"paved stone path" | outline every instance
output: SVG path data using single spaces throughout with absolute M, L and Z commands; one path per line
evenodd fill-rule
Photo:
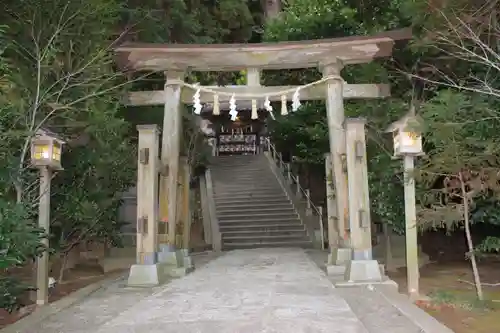
M 313 256 L 299 249 L 257 249 L 229 252 L 211 261 L 210 256 L 195 257 L 196 271 L 186 277 L 171 281 L 169 284 L 151 289 L 126 288 L 122 280 L 94 293 L 75 305 L 63 310 L 21 333 L 196 333 L 372 333 L 416 333 L 424 332 L 380 295 L 364 287 L 336 289 L 326 275 L 315 262 L 324 261 L 320 256 Z M 425 332 L 452 332 L 433 328 Z
M 324 274 L 307 256 L 304 251 L 297 249 L 259 249 L 255 250 L 233 251 L 217 259 L 186 277 L 172 282 L 161 291 L 145 299 L 102 326 L 96 333 L 166 332 L 171 333 L 256 333 L 260 332 L 309 333 L 368 333 L 344 300 L 335 293 L 333 287 Z

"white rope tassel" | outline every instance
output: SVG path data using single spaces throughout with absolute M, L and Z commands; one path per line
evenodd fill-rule
M 213 115 L 220 115 L 220 108 L 219 101 L 219 97 L 216 93 L 213 97 L 214 98 L 213 105 Z
M 275 117 L 273 112 L 273 108 L 270 102 L 269 97 L 270 96 L 266 96 L 265 100 L 264 105 L 265 110 L 268 111 L 272 119 L 275 120 Z
M 300 107 L 301 106 L 300 97 L 300 88 L 301 87 L 297 88 L 293 95 L 292 102 L 292 110 L 293 112 L 297 111 Z
M 233 94 L 229 102 L 230 110 L 229 114 L 231 115 L 231 119 L 232 121 L 236 121 L 237 115 L 238 115 L 238 111 L 236 109 L 236 105 L 235 94 Z
M 201 114 L 202 104 L 201 106 L 200 99 L 200 89 L 197 89 L 194 95 L 193 96 L 193 101 L 194 113 L 198 115 Z
M 287 105 L 287 99 L 286 95 L 282 95 L 281 98 L 281 115 L 286 115 L 288 114 Z
M 252 100 L 252 108 L 251 119 L 258 119 L 257 104 L 257 100 Z

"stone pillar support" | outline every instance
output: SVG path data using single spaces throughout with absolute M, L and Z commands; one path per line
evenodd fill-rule
M 371 224 L 369 194 L 368 181 L 366 151 L 365 128 L 365 120 L 361 118 L 350 118 L 345 121 L 346 133 L 347 164 L 348 174 L 349 208 L 349 224 L 351 232 L 351 246 L 353 250 L 353 259 L 358 260 L 372 260 L 371 231 Z
M 345 279 L 350 282 L 378 281 L 382 281 L 382 273 L 379 264 L 372 257 L 371 230 L 371 224 L 367 165 L 366 146 L 365 131 L 365 120 L 359 118 L 355 119 L 348 119 L 345 121 L 346 135 L 346 155 L 348 174 L 349 206 L 349 215 L 350 235 L 352 251 L 352 260 L 347 263 L 345 275 Z
M 131 267 L 128 283 L 129 285 L 142 286 L 156 285 L 160 283 L 160 274 L 157 264 L 157 256 L 158 220 L 159 220 L 157 199 L 158 197 L 158 156 L 159 132 L 156 125 L 139 125 L 137 128 L 139 133 L 138 152 L 137 206 L 137 264 Z

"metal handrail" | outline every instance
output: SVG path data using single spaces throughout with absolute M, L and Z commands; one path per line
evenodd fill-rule
M 275 146 L 271 143 L 270 138 L 266 138 L 267 148 L 270 153 L 273 160 L 278 166 L 282 173 L 286 170 L 287 177 L 291 182 L 296 184 L 297 188 L 297 194 L 303 195 L 306 199 L 307 208 L 316 211 L 319 218 L 319 222 L 321 237 L 321 247 L 323 250 L 325 249 L 323 220 L 323 207 L 320 206 L 318 207 L 312 202 L 309 190 L 304 189 L 300 184 L 298 175 L 295 176 L 292 172 L 289 164 L 283 162 L 282 155 L 281 153 L 277 151 Z

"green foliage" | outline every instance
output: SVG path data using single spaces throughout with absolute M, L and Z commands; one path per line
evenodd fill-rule
M 20 283 L 18 279 L 14 277 L 2 276 L 0 278 L 0 295 L 3 295 L 0 298 L 0 309 L 4 309 L 10 312 L 17 310 L 22 305 L 19 303 L 19 299 L 27 291 L 33 290 L 33 288 L 23 283 Z
M 270 128 L 272 135 L 272 139 L 279 151 L 287 151 L 298 158 L 300 162 L 317 163 L 321 163 L 324 159 L 324 154 L 328 149 L 328 129 L 326 121 L 326 111 L 323 103 L 306 103 L 297 111 L 285 116 L 281 116 L 275 121 L 270 123 Z
M 500 121 L 489 99 L 484 96 L 449 90 L 442 90 L 433 98 L 423 105 L 421 114 L 426 124 L 426 156 L 420 163 L 419 172 L 421 203 L 423 207 L 420 214 L 422 220 L 432 225 L 444 224 L 448 228 L 461 226 L 463 220 L 461 203 L 463 196 L 460 190 L 460 174 L 464 179 L 468 199 L 472 205 L 469 214 L 472 223 L 480 223 L 499 224 L 500 208 L 498 201 L 500 192 L 498 175 L 500 171 L 499 149 L 500 139 L 499 135 Z M 480 246 L 482 250 L 497 250 L 499 241 L 491 237 Z
M 18 204 L 8 202 L 4 196 L 0 195 L 0 272 L 4 273 L 9 268 L 20 266 L 24 264 L 41 253 L 44 249 L 40 241 L 43 236 L 42 231 L 36 227 L 30 217 L 29 209 Z M 12 311 L 17 309 L 19 297 L 26 291 L 30 289 L 30 286 L 23 284 L 17 279 L 6 276 L 3 273 L 0 279 L 0 308 Z
M 427 155 L 422 164 L 421 169 L 427 176 L 421 179 L 428 186 L 432 186 L 438 177 L 451 175 L 455 176 L 460 172 L 466 170 L 473 172 L 494 171 L 498 168 L 499 138 L 497 133 L 500 128 L 500 121 L 496 116 L 496 112 L 485 97 L 451 90 L 442 90 L 433 98 L 423 105 L 421 113 L 426 126 L 426 149 Z
M 18 266 L 23 264 L 28 260 L 36 256 L 44 249 L 40 241 L 41 237 L 43 236 L 42 231 L 35 227 L 29 215 L 29 210 L 21 205 L 13 203 L 7 202 L 4 197 L 0 197 L 0 270 L 4 270 L 8 268 Z
M 14 224 L 5 225 L 0 231 L 1 242 L 11 239 L 12 249 L 19 250 L 17 256 L 3 262 L 7 268 L 23 263 L 37 254 L 40 236 L 33 231 L 28 218 L 33 216 L 38 200 L 38 174 L 29 164 L 29 143 L 35 131 L 44 126 L 59 134 L 66 142 L 63 148 L 62 163 L 65 170 L 56 174 L 52 182 L 51 223 L 51 247 L 64 257 L 72 247 L 85 242 L 107 242 L 119 245 L 119 230 L 122 224 L 117 219 L 122 192 L 130 187 L 135 179 L 135 152 L 129 136 L 129 125 L 119 116 L 121 95 L 126 84 L 120 73 L 115 72 L 110 48 L 116 37 L 115 33 L 122 19 L 123 5 L 120 1 L 80 1 L 44 0 L 43 1 L 3 2 L 0 20 L 9 26 L 6 37 L 11 43 L 2 45 L 5 63 L 0 62 L 2 89 L 0 100 L 0 156 L 5 157 L 0 160 L 1 205 L 27 208 L 23 215 L 12 208 L 1 215 L 4 221 L 16 221 L 17 230 L 12 229 Z M 11 281 L 6 281 L 4 287 L 12 290 L 12 296 L 26 289 L 22 286 L 14 288 Z
M 197 43 L 202 44 L 221 42 L 245 42 L 251 38 L 255 25 L 260 23 L 260 15 L 253 14 L 250 10 L 250 5 L 247 0 L 226 0 L 212 1 L 190 0 L 163 0 L 159 1 L 153 0 L 143 1 L 127 0 L 127 9 L 124 9 L 127 24 L 132 26 L 131 30 L 141 42 Z

